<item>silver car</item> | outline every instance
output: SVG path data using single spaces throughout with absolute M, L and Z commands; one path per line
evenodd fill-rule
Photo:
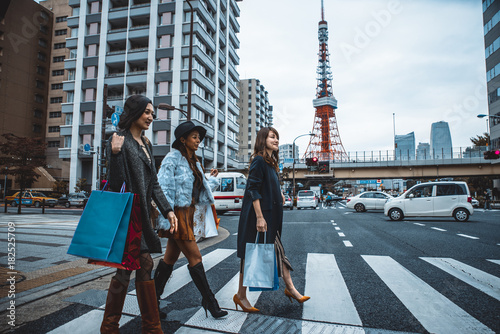
M 363 212 L 367 210 L 373 210 L 371 209 L 379 210 L 383 210 L 386 202 L 392 198 L 391 196 L 383 192 L 375 191 L 367 191 L 369 192 L 364 192 L 355 196 L 347 198 L 346 208 L 354 209 L 358 212 Z
M 302 208 L 313 208 L 315 209 L 318 205 L 319 200 L 314 191 L 310 190 L 302 190 L 298 192 L 297 199 L 297 209 L 299 210 Z

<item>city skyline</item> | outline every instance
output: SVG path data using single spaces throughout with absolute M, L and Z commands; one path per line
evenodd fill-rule
M 337 117 L 340 135 L 347 152 L 392 149 L 394 144 L 393 113 L 395 114 L 396 135 L 401 135 L 414 131 L 416 142 L 430 142 L 430 124 L 441 121 L 449 122 L 454 147 L 472 146 L 469 138 L 486 133 L 486 120 L 476 118 L 477 114 L 488 113 L 487 101 L 482 12 L 481 2 L 473 1 L 366 1 L 325 0 L 325 19 L 329 26 L 330 62 L 332 66 L 334 95 L 338 102 Z M 321 0 L 311 2 L 305 7 L 303 2 L 277 0 L 272 2 L 255 0 L 250 2 L 241 1 L 240 64 L 238 68 L 241 79 L 256 77 L 266 82 L 270 101 L 274 108 L 274 123 L 281 136 L 280 144 L 291 143 L 296 136 L 311 131 L 314 118 L 312 102 L 315 93 L 318 44 L 317 31 L 321 15 Z M 297 143 L 303 155 L 308 138 L 299 138 Z

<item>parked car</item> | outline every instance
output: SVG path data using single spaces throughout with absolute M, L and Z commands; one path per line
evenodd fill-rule
M 479 208 L 479 201 L 477 199 L 473 198 L 472 197 L 471 202 L 472 206 L 475 208 Z
M 43 200 L 45 200 L 45 204 L 53 208 L 57 203 L 57 199 L 49 197 L 44 194 L 40 192 L 31 191 L 25 191 L 22 195 L 21 202 L 23 205 L 30 206 L 41 207 Z M 5 201 L 12 206 L 15 207 L 19 204 L 19 193 L 21 192 L 17 192 L 11 196 L 6 196 Z
M 58 205 L 62 206 L 66 206 L 66 205 L 68 202 L 68 195 L 64 194 L 60 197 L 59 197 L 58 201 Z
M 285 203 L 283 207 L 286 208 L 292 209 L 292 200 L 290 196 L 289 195 L 285 195 Z
M 470 195 L 469 188 L 465 182 L 457 181 L 451 181 L 447 182 L 441 181 L 439 182 L 431 182 L 419 184 L 412 187 L 402 195 L 386 203 L 384 207 L 384 214 L 392 220 L 401 220 L 405 217 L 454 217 L 456 221 L 463 222 L 467 221 L 473 213 L 472 198 Z
M 302 190 L 298 192 L 297 197 L 297 209 L 299 210 L 302 208 L 313 208 L 315 209 L 318 205 L 318 198 L 313 190 Z
M 355 196 L 347 198 L 346 207 L 349 208 L 354 209 L 358 212 L 363 212 L 367 210 L 371 210 L 376 209 L 383 210 L 384 206 L 387 201 L 392 199 L 393 197 L 386 193 L 378 191 L 368 191 L 359 194 Z
M 85 193 L 81 192 L 79 193 L 70 193 L 67 198 L 67 200 L 64 204 L 65 208 L 70 208 L 71 206 L 80 207 L 84 207 L 88 199 L 88 197 Z

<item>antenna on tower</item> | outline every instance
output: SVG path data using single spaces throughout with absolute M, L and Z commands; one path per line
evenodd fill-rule
M 321 0 L 321 20 L 324 21 L 324 9 L 323 0 Z

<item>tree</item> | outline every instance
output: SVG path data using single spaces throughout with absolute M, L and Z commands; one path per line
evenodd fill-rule
M 20 188 L 19 199 L 18 213 L 21 214 L 21 197 L 24 190 L 32 185 L 40 176 L 35 170 L 38 167 L 45 167 L 46 163 L 46 159 L 45 154 L 46 144 L 39 138 L 19 137 L 11 133 L 1 135 L 5 138 L 6 142 L 1 143 L 0 150 L 1 155 L 0 158 L 0 166 L 7 167 L 7 174 L 14 176 Z
M 63 193 L 63 194 L 68 192 L 68 182 L 66 181 L 55 181 L 52 188 L 53 192 L 59 193 Z
M 87 179 L 85 178 L 79 178 L 77 182 L 75 187 L 74 188 L 75 192 L 79 192 L 83 191 L 87 184 Z
M 484 146 L 488 146 L 489 144 L 489 134 L 487 133 L 482 134 L 484 135 L 477 135 L 477 137 L 473 138 L 475 137 L 470 138 L 471 142 L 477 147 Z

